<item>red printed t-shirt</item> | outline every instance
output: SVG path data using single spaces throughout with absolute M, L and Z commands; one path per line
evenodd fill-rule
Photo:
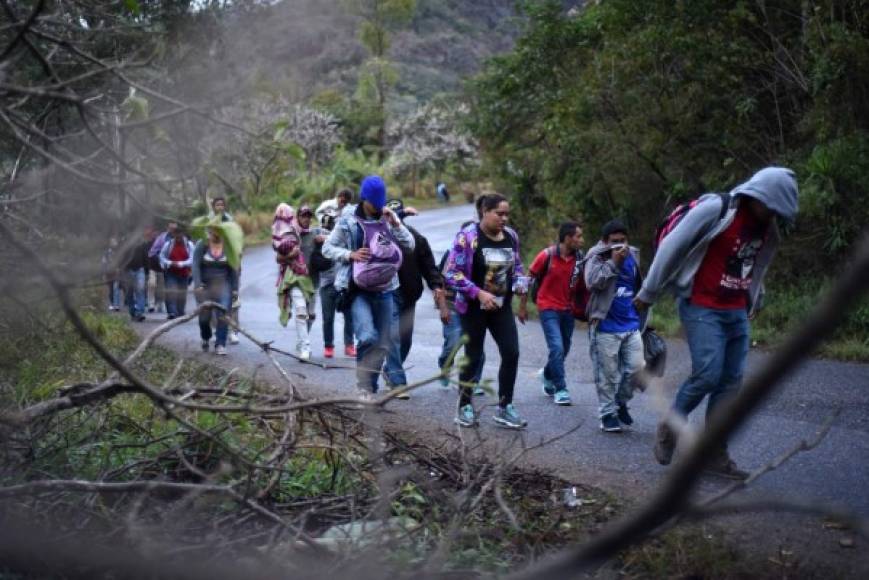
M 566 259 L 562 258 L 557 248 L 553 253 L 549 268 L 542 280 L 537 295 L 537 302 L 538 310 L 571 310 L 572 300 L 570 289 L 570 281 L 576 262 L 576 257 L 572 255 Z M 546 248 L 538 254 L 529 269 L 531 276 L 538 277 L 545 268 L 548 253 L 553 248 Z
M 766 235 L 766 227 L 751 214 L 747 206 L 743 203 L 737 211 L 732 223 L 710 243 L 703 261 L 695 275 L 691 298 L 691 303 L 698 306 L 715 309 L 730 310 L 743 309 L 747 307 L 749 289 L 756 257 L 763 245 Z

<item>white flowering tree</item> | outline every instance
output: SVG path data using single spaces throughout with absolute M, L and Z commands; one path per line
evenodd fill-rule
M 343 141 L 339 125 L 339 120 L 334 116 L 326 112 L 304 106 L 296 105 L 292 110 L 288 119 L 280 124 L 277 139 L 296 144 L 304 151 L 308 171 L 315 174 L 319 168 L 331 161 L 336 147 Z
M 415 192 L 417 178 L 420 172 L 434 171 L 437 176 L 451 163 L 463 166 L 477 163 L 478 146 L 469 133 L 462 129 L 460 121 L 462 115 L 466 112 L 463 108 L 449 109 L 434 105 L 426 105 L 407 116 L 392 123 L 388 133 L 392 144 L 388 165 L 391 171 L 398 173 L 410 173 Z

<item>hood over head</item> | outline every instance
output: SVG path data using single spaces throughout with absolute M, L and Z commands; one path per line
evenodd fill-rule
M 767 167 L 757 172 L 746 182 L 731 190 L 730 196 L 742 195 L 755 198 L 779 216 L 789 223 L 794 223 L 798 210 L 798 197 L 799 193 L 795 174 L 791 169 L 780 167 Z
M 287 233 L 294 230 L 294 211 L 292 207 L 285 203 L 281 203 L 277 206 L 272 227 L 272 237 L 277 240 Z

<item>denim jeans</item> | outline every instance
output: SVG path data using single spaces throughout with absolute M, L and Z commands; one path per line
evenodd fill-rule
M 173 317 L 184 316 L 186 308 L 187 292 L 190 277 L 185 276 L 181 276 L 170 271 L 164 272 L 165 286 L 165 296 L 166 314 Z
M 107 283 L 108 287 L 109 306 L 114 309 L 119 309 L 121 305 L 121 284 L 118 280 L 113 280 Z
M 393 342 L 392 333 L 395 304 L 394 291 L 376 292 L 357 290 L 353 298 L 351 309 L 354 333 L 357 339 L 357 386 L 361 389 L 373 392 L 377 391 L 378 376 Z
M 387 355 L 385 366 L 386 378 L 391 386 L 402 386 L 408 384 L 403 366 L 410 349 L 415 309 L 415 302 L 409 305 L 405 304 L 400 292 L 396 291 L 394 295 L 395 299 L 394 304 L 393 319 L 391 327 L 391 346 Z M 409 332 L 407 327 L 409 322 Z
M 126 301 L 131 318 L 135 318 L 144 315 L 146 307 L 147 294 L 146 283 L 146 272 L 144 268 L 140 268 L 135 270 L 127 270 L 127 280 Z
M 749 344 L 749 322 L 745 309 L 729 310 L 718 310 L 692 305 L 688 300 L 679 300 L 679 315 L 685 331 L 692 361 L 692 373 L 678 390 L 673 406 L 674 411 L 685 417 L 700 404 L 705 396 L 709 396 L 706 415 L 708 420 L 716 408 L 736 393 L 742 380 Z
M 214 308 L 203 309 L 199 315 L 199 319 L 200 335 L 202 340 L 209 340 L 212 336 L 211 319 L 213 315 L 217 320 L 217 326 L 215 334 L 215 346 L 226 346 L 228 331 L 228 327 L 227 318 L 230 314 L 231 304 L 231 289 L 229 284 L 219 280 L 208 282 L 205 288 L 205 292 L 204 301 L 212 301 L 222 305 L 226 310 L 224 311 Z
M 320 294 L 323 320 L 322 326 L 323 330 L 324 347 L 334 347 L 334 328 L 335 314 L 337 310 L 336 298 L 337 294 L 334 285 L 330 284 L 319 289 Z M 352 317 L 349 309 L 345 309 L 342 313 L 344 317 L 343 335 L 345 347 L 353 344 L 353 340 Z
M 438 367 L 443 369 L 456 346 L 459 342 L 462 336 L 462 328 L 460 315 L 456 312 L 454 303 L 448 302 L 450 313 L 450 318 L 448 323 L 443 326 L 443 338 L 444 340 L 441 353 L 438 359 Z M 482 351 L 479 361 L 473 375 L 473 383 L 478 384 L 481 379 L 483 367 L 485 363 L 485 355 Z M 458 352 L 455 358 L 459 358 Z
M 633 388 L 631 378 L 644 367 L 643 345 L 640 331 L 610 333 L 597 331 L 596 325 L 589 325 L 589 340 L 590 354 L 593 366 L 595 383 L 599 402 L 599 417 L 616 414 L 618 405 L 627 403 L 633 396 Z
M 539 311 L 540 320 L 549 353 L 547 364 L 544 368 L 544 377 L 553 383 L 556 391 L 565 390 L 567 387 L 565 377 L 564 361 L 570 349 L 575 325 L 574 317 L 571 311 L 547 310 Z

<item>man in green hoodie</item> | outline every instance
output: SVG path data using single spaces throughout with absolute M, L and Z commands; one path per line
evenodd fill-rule
M 756 312 L 762 297 L 762 282 L 780 240 L 775 217 L 793 223 L 798 211 L 798 188 L 793 170 L 777 167 L 768 167 L 758 172 L 748 181 L 735 188 L 727 195 L 705 194 L 661 242 L 635 303 L 638 309 L 644 309 L 655 302 L 662 291 L 671 290 L 678 298 L 678 307 L 692 359 L 692 373 L 679 389 L 672 407 L 672 417 L 659 425 L 654 449 L 656 458 L 663 465 L 670 464 L 677 440 L 677 428 L 708 395 L 707 422 L 717 409 L 737 392 L 742 379 L 750 340 L 749 320 Z M 749 475 L 737 467 L 730 457 L 725 442 L 707 468 L 711 473 L 735 479 L 744 479 Z

